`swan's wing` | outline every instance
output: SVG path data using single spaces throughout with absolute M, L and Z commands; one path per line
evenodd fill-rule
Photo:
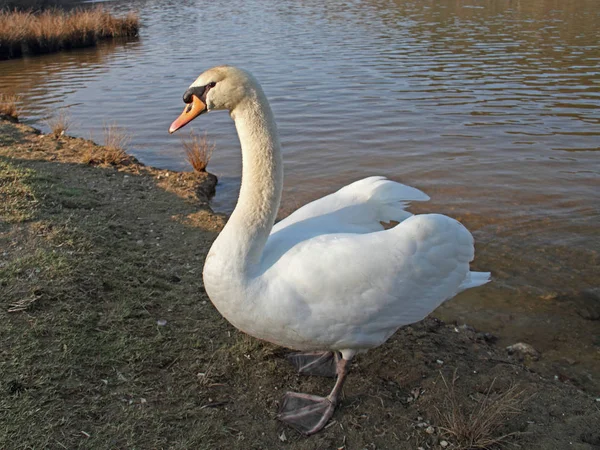
M 473 237 L 458 221 L 442 215 L 431 214 L 411 217 L 392 229 L 369 234 L 329 234 L 304 241 L 295 246 L 262 274 L 268 293 L 263 314 L 273 315 L 273 323 L 283 324 L 292 342 L 288 346 L 302 348 L 304 342 L 316 342 L 325 348 L 350 349 L 368 348 L 381 344 L 399 327 L 423 319 L 443 302 L 466 288 L 483 284 L 489 280 L 489 274 L 470 273 L 469 264 L 474 255 Z
M 295 224 L 305 221 L 307 226 L 314 227 L 322 227 L 323 232 L 352 233 L 362 233 L 383 230 L 381 222 L 395 221 L 400 222 L 413 215 L 404 210 L 410 201 L 428 201 L 429 197 L 417 189 L 389 180 L 381 176 L 373 176 L 352 183 L 331 194 L 316 200 L 300 208 L 274 226 L 271 235 Z
M 396 221 L 401 222 L 413 215 L 404 209 L 410 201 L 427 201 L 429 197 L 417 189 L 392 181 L 380 176 L 375 176 L 360 180 L 346 186 L 334 193 L 314 201 L 302 207 L 273 227 L 262 256 L 262 263 L 266 266 L 273 264 L 286 252 L 299 243 L 312 238 L 329 234 L 350 233 L 361 234 L 384 230 L 382 222 Z

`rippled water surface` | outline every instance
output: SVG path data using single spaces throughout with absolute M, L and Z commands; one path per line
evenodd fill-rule
M 144 26 L 137 41 L 103 44 L 97 48 L 0 63 L 0 91 L 22 93 L 26 117 L 39 126 L 58 108 L 68 107 L 74 124 L 69 132 L 102 142 L 102 124 L 116 122 L 133 134 L 132 152 L 147 164 L 174 169 L 187 169 L 179 137 L 167 135 L 168 124 L 182 111 L 182 93 L 201 71 L 226 62 L 251 70 L 261 82 L 273 106 L 282 137 L 286 174 L 283 210 L 287 211 L 366 175 L 381 174 L 425 190 L 433 201 L 412 207 L 416 212 L 439 211 L 462 220 L 473 232 L 478 244 L 475 268 L 494 272 L 494 284 L 463 294 L 440 309 L 444 317 L 468 322 L 501 335 L 506 344 L 522 339 L 539 347 L 550 370 L 568 372 L 578 383 L 600 391 L 600 323 L 582 318 L 592 303 L 599 302 L 600 228 L 600 3 L 596 0 L 535 0 L 507 2 L 478 0 L 402 1 L 305 1 L 233 0 L 226 3 L 200 0 L 174 1 L 105 2 L 112 11 L 139 10 Z M 221 178 L 214 208 L 229 212 L 234 206 L 240 179 L 239 145 L 232 122 L 226 113 L 213 113 L 196 120 L 193 127 L 217 143 L 209 169 Z

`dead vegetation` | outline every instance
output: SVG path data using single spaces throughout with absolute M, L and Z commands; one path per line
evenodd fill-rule
M 6 116 L 7 118 L 16 120 L 19 118 L 20 112 L 19 102 L 20 98 L 18 95 L 10 94 L 0 94 L 0 116 Z
M 182 138 L 181 141 L 186 153 L 186 158 L 192 167 L 194 171 L 198 173 L 205 172 L 215 147 L 215 144 L 209 144 L 207 140 L 206 134 L 200 136 L 194 133 L 193 130 L 190 130 L 189 138 Z
M 130 160 L 130 156 L 126 153 L 126 149 L 131 140 L 131 136 L 124 128 L 114 124 L 104 124 L 103 129 L 104 146 L 88 146 L 82 154 L 81 161 L 86 164 L 113 165 L 117 165 L 122 164 Z
M 124 128 L 120 127 L 113 123 L 113 124 L 104 124 L 104 147 L 105 149 L 103 162 L 107 164 L 113 164 L 111 165 L 119 164 L 128 159 L 126 149 L 131 140 L 131 136 Z
M 46 121 L 47 125 L 51 128 L 51 133 L 54 137 L 58 137 L 63 135 L 67 132 L 70 127 L 71 123 L 71 118 L 70 113 L 63 108 L 58 111 L 58 113 L 53 116 Z
M 58 51 L 66 49 L 92 46 L 102 39 L 137 35 L 139 28 L 139 19 L 136 13 L 129 13 L 123 17 L 115 17 L 101 7 L 86 9 L 79 9 L 68 11 L 57 9 L 53 9 L 38 13 L 9 10 L 0 10 L 0 59 L 6 59 L 24 56 Z
M 494 388 L 497 379 L 494 379 L 484 393 L 474 400 L 474 405 L 470 408 L 465 406 L 466 400 L 463 393 L 459 394 L 456 388 L 458 378 L 456 370 L 450 383 L 441 375 L 446 391 L 441 407 L 436 409 L 438 423 L 441 436 L 454 444 L 453 449 L 463 450 L 487 449 L 506 443 L 520 433 L 503 431 L 507 418 L 521 412 L 525 401 L 524 392 L 515 383 L 502 392 L 496 392 Z

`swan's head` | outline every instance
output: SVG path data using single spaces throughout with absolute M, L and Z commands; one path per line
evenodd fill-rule
M 258 85 L 249 73 L 241 69 L 230 66 L 218 66 L 204 72 L 193 82 L 183 96 L 183 100 L 187 105 L 182 113 L 172 124 L 169 129 L 170 134 L 181 128 L 203 113 L 214 110 L 226 110 L 233 111 L 241 101 L 255 93 Z

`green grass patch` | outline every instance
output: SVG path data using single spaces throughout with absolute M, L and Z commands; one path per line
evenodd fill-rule
M 9 223 L 13 223 L 22 222 L 33 218 L 38 201 L 31 185 L 32 178 L 34 177 L 34 171 L 30 169 L 18 167 L 4 160 L 0 159 L 0 220 Z

